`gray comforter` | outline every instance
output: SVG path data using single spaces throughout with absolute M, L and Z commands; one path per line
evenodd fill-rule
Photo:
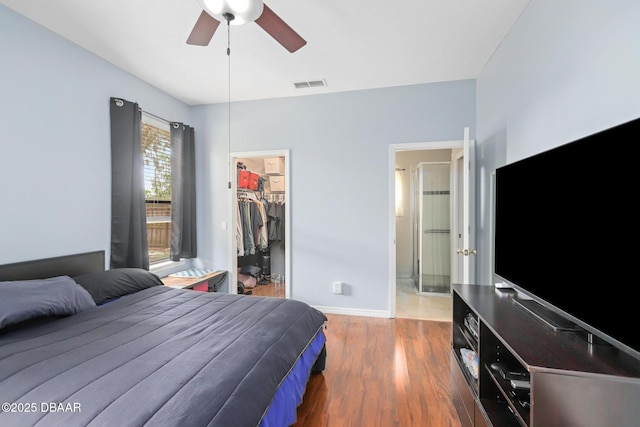
M 0 401 L 10 403 L 0 410 L 0 425 L 84 426 L 89 425 L 122 426 L 257 426 L 269 406 L 274 392 L 311 341 L 321 330 L 326 317 L 320 312 L 298 301 L 178 290 L 157 286 L 133 294 L 107 304 L 48 324 L 0 334 Z

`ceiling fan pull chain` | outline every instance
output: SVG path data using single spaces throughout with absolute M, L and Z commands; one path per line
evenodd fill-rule
M 228 188 L 232 190 L 232 183 L 231 175 L 232 171 L 231 166 L 231 69 L 230 46 L 230 22 L 234 19 L 233 15 L 229 13 L 225 13 L 224 16 L 227 22 L 228 42 L 227 50 L 228 62 L 228 154 L 227 152 L 228 160 L 228 174 L 229 172 Z
M 223 15 L 227 22 L 228 41 L 227 54 L 229 57 L 230 55 L 230 22 L 235 19 L 234 15 L 231 13 L 227 12 L 223 14 Z

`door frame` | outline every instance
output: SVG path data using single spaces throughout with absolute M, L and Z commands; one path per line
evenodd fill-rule
M 389 163 L 388 168 L 389 190 L 389 275 L 388 279 L 389 287 L 389 318 L 396 318 L 396 275 L 397 271 L 396 261 L 396 226 L 395 203 L 395 181 L 396 153 L 400 151 L 419 151 L 437 149 L 451 149 L 464 148 L 464 140 L 459 140 L 407 143 L 393 143 L 389 145 Z M 452 257 L 452 263 L 459 263 L 459 257 Z M 458 191 L 458 188 L 452 187 L 452 190 Z
M 229 166 L 235 170 L 237 158 L 259 158 L 284 157 L 284 166 L 285 188 L 284 196 L 285 210 L 285 240 L 284 244 L 285 276 L 285 299 L 291 299 L 291 239 L 290 226 L 291 222 L 290 193 L 290 149 L 282 149 L 280 150 L 233 152 L 229 152 L 230 160 Z M 236 219 L 237 193 L 237 173 L 231 173 L 231 188 L 229 192 L 228 203 L 228 211 L 227 215 L 230 226 L 228 229 L 228 251 L 230 263 L 229 280 L 229 294 L 237 294 L 237 286 L 231 285 L 237 282 L 237 252 L 236 229 L 237 223 Z

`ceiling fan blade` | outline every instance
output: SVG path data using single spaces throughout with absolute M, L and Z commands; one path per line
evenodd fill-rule
M 307 42 L 277 15 L 265 4 L 264 5 L 263 12 L 259 18 L 257 18 L 255 22 L 261 27 L 279 43 L 289 51 L 292 53 L 304 46 Z
M 203 10 L 192 30 L 192 31 L 187 40 L 187 44 L 193 45 L 206 46 L 208 45 L 220 23 L 220 22 Z

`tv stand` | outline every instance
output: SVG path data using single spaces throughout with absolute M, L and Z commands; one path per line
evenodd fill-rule
M 463 427 L 610 427 L 636 427 L 640 418 L 640 361 L 610 345 L 590 345 L 581 333 L 558 333 L 515 304 L 514 295 L 501 292 L 490 286 L 452 284 L 453 304 L 452 335 L 450 366 L 450 388 L 451 398 Z
M 555 331 L 577 331 L 581 330 L 578 326 L 546 307 L 534 300 L 526 299 L 514 298 L 513 301 L 515 305 L 523 309 L 529 314 L 542 322 Z

